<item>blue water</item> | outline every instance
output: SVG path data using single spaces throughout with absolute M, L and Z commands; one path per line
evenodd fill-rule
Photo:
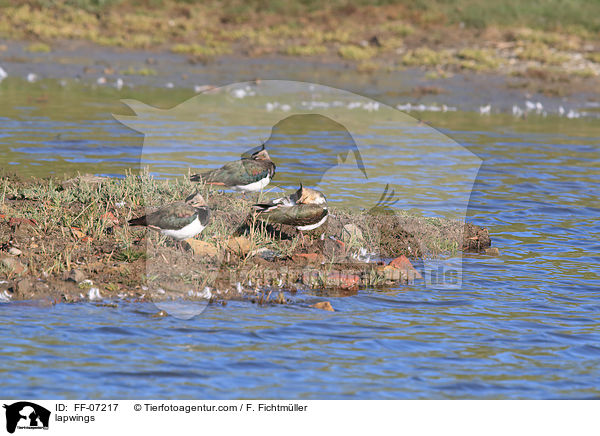
M 599 169 L 600 131 L 591 121 L 572 124 L 534 119 L 519 122 L 518 129 L 502 119 L 460 121 L 455 113 L 452 119 L 439 119 L 443 132 L 458 141 L 483 160 L 469 203 L 468 221 L 487 227 L 501 256 L 468 255 L 464 257 L 461 289 L 431 289 L 420 282 L 390 290 L 364 290 L 350 297 L 303 295 L 292 305 L 259 306 L 246 302 L 230 302 L 227 306 L 211 305 L 200 315 L 190 320 L 151 317 L 158 309 L 151 304 L 119 302 L 117 308 L 84 304 L 41 307 L 34 302 L 0 304 L 0 390 L 5 398 L 291 398 L 314 399 L 322 398 L 371 399 L 459 398 L 496 399 L 600 398 L 600 276 Z M 336 310 L 330 313 L 307 307 L 326 298 Z M 113 159 L 125 168 L 134 154 L 128 155 L 118 148 Z M 76 147 L 89 147 L 84 141 Z

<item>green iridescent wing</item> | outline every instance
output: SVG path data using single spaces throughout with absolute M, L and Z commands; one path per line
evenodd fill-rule
M 191 181 L 203 181 L 209 184 L 229 186 L 246 185 L 259 181 L 268 176 L 273 176 L 275 171 L 275 165 L 269 161 L 263 161 L 251 159 L 243 159 L 241 160 L 228 163 L 222 167 L 202 174 L 198 174 L 191 176 Z
M 258 212 L 258 219 L 265 222 L 282 224 L 296 226 L 302 226 L 314 224 L 318 222 L 328 214 L 328 210 L 321 205 L 307 204 L 299 204 L 290 207 L 282 206 L 278 206 Z

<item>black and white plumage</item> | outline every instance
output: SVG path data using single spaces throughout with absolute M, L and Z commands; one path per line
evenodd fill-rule
M 260 191 L 268 185 L 274 176 L 276 167 L 265 148 L 263 143 L 262 148 L 249 157 L 245 157 L 237 161 L 230 162 L 219 168 L 203 173 L 195 174 L 190 177 L 191 181 L 205 182 L 206 184 L 226 187 L 245 192 L 256 192 Z
M 170 204 L 144 216 L 127 221 L 130 226 L 145 226 L 157 231 L 178 241 L 194 237 L 204 229 L 208 223 L 210 216 L 210 211 L 204 199 L 201 194 L 196 193 L 189 196 L 185 202 L 178 202 Z
M 267 203 L 256 204 L 252 206 L 257 215 L 257 219 L 267 223 L 290 225 L 301 231 L 307 231 L 315 229 L 321 226 L 327 220 L 329 213 L 326 198 L 322 192 L 301 186 L 295 193 L 288 196 L 275 199 Z

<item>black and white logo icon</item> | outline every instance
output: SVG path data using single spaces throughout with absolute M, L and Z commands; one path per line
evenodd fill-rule
M 51 412 L 43 407 L 31 402 L 22 401 L 7 405 L 2 406 L 6 409 L 6 429 L 10 434 L 14 433 L 16 429 L 48 429 Z

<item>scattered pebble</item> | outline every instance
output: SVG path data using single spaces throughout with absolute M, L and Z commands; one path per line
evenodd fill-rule
M 91 287 L 88 292 L 88 296 L 89 300 L 93 301 L 94 300 L 100 300 L 101 298 L 100 292 L 98 288 L 96 287 Z
M 8 251 L 9 254 L 16 256 L 18 256 L 22 254 L 22 251 L 19 249 L 15 247 L 11 247 Z
M 312 305 L 309 306 L 311 307 L 332 312 L 336 312 L 329 301 L 322 301 L 324 302 L 319 302 Z
M 349 223 L 344 225 L 342 231 L 342 241 L 346 243 L 350 242 L 353 239 L 357 241 L 364 241 L 364 237 L 362 231 L 359 227 L 354 224 Z
M 71 281 L 76 283 L 80 283 L 84 281 L 86 279 L 85 275 L 81 270 L 77 269 L 71 269 L 66 279 L 67 281 Z
M 23 278 L 25 279 L 19 280 L 15 285 L 15 291 L 23 296 L 27 296 L 27 294 L 33 290 L 33 284 L 32 280 L 28 278 Z
M 12 271 L 17 275 L 21 274 L 25 271 L 26 267 L 17 260 L 16 258 L 7 256 L 8 257 L 4 257 L 0 258 L 0 264 L 4 266 L 6 268 Z

